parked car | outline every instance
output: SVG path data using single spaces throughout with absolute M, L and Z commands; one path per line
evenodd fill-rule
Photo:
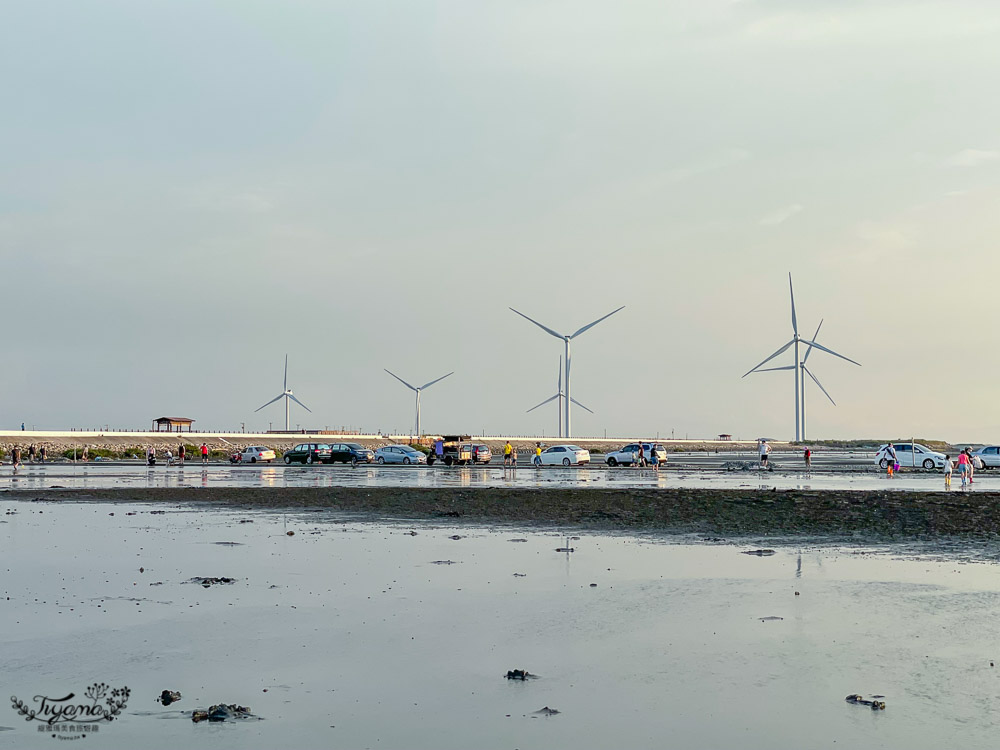
M 590 455 L 589 451 L 574 445 L 554 445 L 543 451 L 540 457 L 542 465 L 560 465 L 564 466 L 590 464 Z
M 492 453 L 488 445 L 484 444 L 474 444 L 471 446 L 472 464 L 490 464 L 492 457 Z
M 283 458 L 285 464 L 291 464 L 294 460 L 304 464 L 310 464 L 329 461 L 331 454 L 331 450 L 329 444 L 307 443 L 295 445 L 292 449 L 285 452 Z
M 896 460 L 901 467 L 921 467 L 927 469 L 944 468 L 945 458 L 944 454 L 933 451 L 926 446 L 920 444 L 907 442 L 905 443 L 893 443 L 896 454 Z M 884 470 L 888 467 L 888 460 L 886 456 L 886 446 L 882 446 L 876 454 L 875 463 Z
M 276 453 L 271 449 L 261 446 L 250 446 L 235 455 L 231 461 L 234 463 L 250 463 L 265 462 L 269 463 L 276 459 Z
M 622 447 L 620 450 L 607 453 L 605 459 L 607 464 L 612 467 L 619 465 L 631 465 L 635 463 L 638 457 L 639 443 L 632 443 Z M 667 453 L 663 447 L 655 443 L 642 443 L 645 458 L 649 460 L 655 451 L 660 463 L 665 463 L 667 459 Z
M 356 443 L 341 443 L 331 445 L 331 456 L 327 463 L 334 463 L 338 462 L 355 464 L 362 463 L 371 463 L 375 461 L 375 452 Z
M 1000 467 L 1000 446 L 986 446 L 972 452 L 972 456 L 979 456 L 982 461 L 984 468 L 989 468 Z
M 391 445 L 378 448 L 375 452 L 375 461 L 379 464 L 426 464 L 427 460 L 426 455 L 407 445 Z

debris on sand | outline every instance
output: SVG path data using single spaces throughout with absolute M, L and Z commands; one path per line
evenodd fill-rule
M 851 694 L 846 697 L 845 700 L 850 703 L 869 706 L 873 711 L 878 710 L 885 710 L 886 705 L 884 701 L 878 699 L 886 697 L 879 695 L 873 696 L 873 700 L 867 700 L 858 694 Z
M 785 618 L 778 616 L 767 616 L 759 618 L 761 622 L 781 621 Z
M 505 676 L 506 679 L 524 681 L 532 679 L 538 679 L 537 675 L 532 674 L 525 670 L 518 669 L 508 670 Z
M 571 547 L 561 547 L 554 550 L 557 552 L 561 552 L 570 553 L 575 551 L 575 548 Z
M 210 707 L 207 711 L 201 710 L 196 710 L 192 712 L 192 721 L 198 723 L 202 721 L 219 722 L 228 720 L 247 719 L 255 719 L 260 718 L 253 715 L 249 707 L 241 706 L 234 704 L 218 704 Z
M 771 556 L 775 554 L 775 550 L 771 549 L 757 549 L 755 550 L 742 551 L 742 554 L 751 555 L 755 555 L 760 557 L 767 556 Z
M 457 540 L 455 541 L 462 539 L 463 537 L 459 535 L 452 535 L 448 537 L 451 540 Z
M 188 583 L 195 583 L 201 585 L 206 588 L 210 587 L 211 585 L 222 584 L 233 584 L 237 579 L 228 577 L 194 577 L 189 580 Z
M 561 711 L 546 706 L 541 709 L 533 713 L 536 715 L 549 716 L 557 715 Z
M 447 560 L 436 560 L 431 562 L 431 564 L 440 565 L 450 565 L 457 564 L 457 561 Z
M 163 690 L 161 694 L 157 700 L 163 705 L 168 706 L 173 703 L 181 700 L 181 695 L 178 691 Z
M 515 538 L 507 540 L 508 542 L 519 543 L 526 543 L 528 540 L 524 538 Z

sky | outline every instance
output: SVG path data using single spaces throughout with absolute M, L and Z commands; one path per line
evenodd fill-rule
M 284 422 L 280 404 L 253 411 L 281 392 L 284 357 L 289 356 L 289 385 L 313 413 L 292 407 L 292 427 L 409 431 L 413 423 L 413 395 L 382 368 L 418 385 L 455 371 L 421 396 L 424 431 L 535 435 L 556 433 L 556 404 L 525 412 L 555 392 L 562 343 L 508 310 L 509 306 L 565 334 L 623 305 L 625 309 L 573 341 L 572 395 L 595 412 L 573 411 L 574 436 L 793 437 L 794 380 L 788 371 L 740 376 L 792 337 L 787 274 L 793 275 L 800 332 L 808 338 L 823 319 L 820 342 L 862 364 L 861 368 L 816 351 L 808 363 L 838 405 L 806 386 L 809 438 L 916 438 L 1000 442 L 1000 349 L 995 343 L 1000 183 L 999 8 L 993 1 L 727 0 L 600 2 L 593 0 L 379 0 L 374 2 L 218 0 L 10 0 L 0 25 L 3 108 L 0 133 L 0 298 L 5 319 L 0 371 L 0 428 L 143 428 L 162 415 L 192 417 L 200 429 L 266 429 Z

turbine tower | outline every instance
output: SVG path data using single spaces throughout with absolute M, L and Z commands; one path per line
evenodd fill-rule
M 562 357 L 560 356 L 558 375 L 557 393 L 554 395 L 528 410 L 526 414 L 554 400 L 558 399 L 558 437 L 563 438 L 563 432 L 562 428 L 563 424 L 563 400 L 565 396 L 562 387 Z M 593 414 L 594 412 L 573 398 L 571 402 Z
M 416 410 L 415 421 L 416 437 L 419 439 L 421 435 L 421 426 L 420 421 L 421 417 L 420 404 L 420 399 L 421 391 L 442 380 L 450 376 L 454 371 L 447 374 L 425 384 L 419 387 L 416 387 L 408 383 L 401 378 L 385 368 L 386 372 L 412 390 L 416 392 Z
M 798 332 L 791 273 L 789 273 L 789 280 L 791 307 L 791 316 L 793 332 L 793 338 L 767 358 L 742 376 L 744 378 L 751 373 L 758 372 L 784 370 L 794 370 L 795 402 L 795 441 L 804 440 L 804 428 L 805 424 L 804 411 L 804 374 L 808 374 L 826 394 L 825 390 L 818 380 L 805 366 L 805 361 L 813 348 L 820 350 L 859 366 L 859 363 L 817 343 L 818 328 L 812 340 L 803 339 Z M 780 355 L 794 345 L 794 363 L 789 366 L 762 369 L 763 365 Z M 804 343 L 809 346 L 804 356 L 800 361 L 799 352 L 799 343 Z
M 513 308 L 508 308 L 517 314 L 531 322 L 549 334 L 564 341 L 565 351 L 565 392 L 564 396 L 565 420 L 565 437 L 571 437 L 571 404 L 576 402 L 572 399 L 570 384 L 571 362 L 570 341 L 624 308 L 623 306 L 586 325 L 569 335 L 561 334 L 534 320 Z
M 285 361 L 284 376 L 283 392 L 273 399 L 269 401 L 259 408 L 255 410 L 255 414 L 271 404 L 283 398 L 285 399 L 285 432 L 289 432 L 289 400 L 294 401 L 311 413 L 311 410 L 307 407 L 298 399 L 294 396 L 292 391 L 287 386 L 287 373 L 288 357 L 286 353 Z

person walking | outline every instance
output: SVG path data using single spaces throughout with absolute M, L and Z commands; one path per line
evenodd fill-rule
M 810 447 L 805 447 L 803 455 L 806 469 L 809 470 L 811 467 L 811 457 L 812 453 Z
M 641 441 L 638 446 L 638 456 L 637 465 L 641 468 L 646 466 L 646 460 L 645 456 L 644 447 Z
M 511 451 L 511 468 L 516 471 L 517 466 L 518 454 L 516 446 L 512 446 Z
M 512 445 L 508 439 L 504 446 L 503 453 L 504 463 L 504 467 L 509 467 L 513 449 Z
M 186 453 L 185 445 L 182 442 L 178 451 L 178 461 L 179 465 L 183 467 Z
M 443 462 L 443 439 L 438 437 L 434 444 L 434 449 L 435 457 L 438 462 Z
M 654 471 L 659 471 L 659 463 L 658 446 L 654 445 L 651 445 L 650 456 L 650 463 Z
M 973 481 L 973 477 L 976 470 L 983 467 L 982 459 L 977 455 L 973 455 L 971 446 L 966 448 L 966 451 L 969 457 L 969 479 L 970 485 Z
M 898 459 L 894 445 L 890 441 L 885 448 L 885 458 L 887 462 L 887 476 L 891 478 L 894 476 L 894 469 Z
M 945 480 L 945 488 L 950 490 L 951 484 L 953 465 L 949 455 L 945 455 L 944 460 L 944 466 L 943 468 Z
M 207 445 L 204 441 L 200 447 L 201 456 L 203 465 L 207 465 L 208 461 L 208 450 Z
M 540 468 L 542 464 L 541 459 L 542 449 L 539 441 L 536 445 L 534 455 L 533 462 L 536 467 Z
M 87 462 L 89 457 L 89 446 L 84 445 L 81 456 L 82 462 Z
M 29 462 L 34 464 L 35 460 L 36 450 L 34 444 L 30 444 L 28 450 Z
M 165 450 L 166 466 L 171 466 L 174 464 L 173 455 L 169 447 Z
M 22 453 L 20 446 L 15 445 L 12 451 L 11 457 L 12 459 L 12 473 L 17 474 L 21 465 Z
M 959 454 L 957 462 L 961 481 L 961 485 L 964 489 L 967 483 L 971 466 L 967 452 L 964 450 Z
M 46 446 L 42 445 L 39 450 L 39 454 L 40 462 L 44 463 L 46 459 Z

